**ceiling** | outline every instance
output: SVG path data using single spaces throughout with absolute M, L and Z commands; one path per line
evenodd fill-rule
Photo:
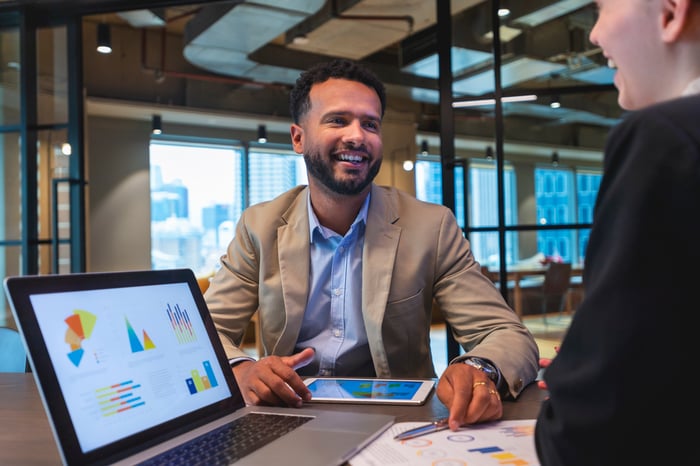
M 214 110 L 259 113 L 286 118 L 288 91 L 301 70 L 328 57 L 345 57 L 369 63 L 387 85 L 390 108 L 414 114 L 418 131 L 428 134 L 440 132 L 439 39 L 451 28 L 452 98 L 459 103 L 493 95 L 495 87 L 491 1 L 479 0 L 451 0 L 451 25 L 438 24 L 436 2 L 417 0 L 279 0 L 196 2 L 141 2 L 150 8 L 123 10 L 128 2 L 88 0 L 64 3 L 86 15 L 84 24 L 112 23 L 112 38 L 122 44 L 120 67 L 133 66 L 134 54 L 140 63 L 141 77 L 155 82 L 145 87 L 129 74 L 116 79 L 108 77 L 92 51 L 84 50 L 88 96 L 150 101 Z M 613 72 L 606 65 L 599 49 L 587 40 L 596 17 L 594 2 L 585 0 L 535 0 L 502 2 L 511 7 L 510 15 L 501 19 L 500 80 L 505 98 L 526 94 L 537 94 L 537 100 L 502 104 L 505 138 L 582 148 L 601 148 L 608 130 L 622 115 L 612 83 Z M 454 109 L 455 134 L 493 138 L 495 111 L 493 104 Z M 562 101 L 559 108 L 549 107 L 554 97 Z

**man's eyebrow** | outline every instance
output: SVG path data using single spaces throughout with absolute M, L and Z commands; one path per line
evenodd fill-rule
M 356 114 L 351 111 L 338 110 L 336 111 L 330 111 L 322 115 L 322 118 L 335 117 L 335 116 L 350 117 L 355 118 Z M 381 121 L 381 117 L 379 115 L 371 114 L 362 114 L 356 117 L 365 120 Z

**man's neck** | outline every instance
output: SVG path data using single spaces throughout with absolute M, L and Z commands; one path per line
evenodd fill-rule
M 347 233 L 358 214 L 371 188 L 369 187 L 361 193 L 356 195 L 342 195 L 328 192 L 325 187 L 320 187 L 310 184 L 310 194 L 311 204 L 320 224 L 343 236 Z

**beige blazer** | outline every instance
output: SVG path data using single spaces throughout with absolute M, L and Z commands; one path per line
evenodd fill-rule
M 497 289 L 482 273 L 452 212 L 444 206 L 423 202 L 394 188 L 372 185 L 364 242 L 362 300 L 364 322 L 377 377 L 436 377 L 429 340 L 434 298 L 465 354 L 489 359 L 500 369 L 514 397 L 536 377 L 538 368 L 538 349 L 533 337 L 506 303 Z M 270 201 L 254 205 L 245 210 L 237 226 L 235 234 L 205 295 L 206 300 L 229 358 L 247 356 L 239 347 L 252 315 L 257 311 L 266 355 L 288 355 L 293 352 L 303 318 L 308 292 L 310 238 L 307 206 L 308 186 L 298 186 Z

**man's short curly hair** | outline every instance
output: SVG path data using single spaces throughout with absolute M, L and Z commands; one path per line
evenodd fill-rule
M 383 118 L 386 107 L 386 93 L 384 85 L 370 69 L 356 62 L 346 59 L 334 59 L 334 60 L 317 64 L 301 74 L 297 80 L 290 94 L 290 112 L 294 123 L 298 124 L 302 116 L 308 112 L 311 107 L 309 95 L 312 85 L 324 82 L 331 78 L 339 78 L 359 82 L 375 90 L 381 102 L 381 114 Z

